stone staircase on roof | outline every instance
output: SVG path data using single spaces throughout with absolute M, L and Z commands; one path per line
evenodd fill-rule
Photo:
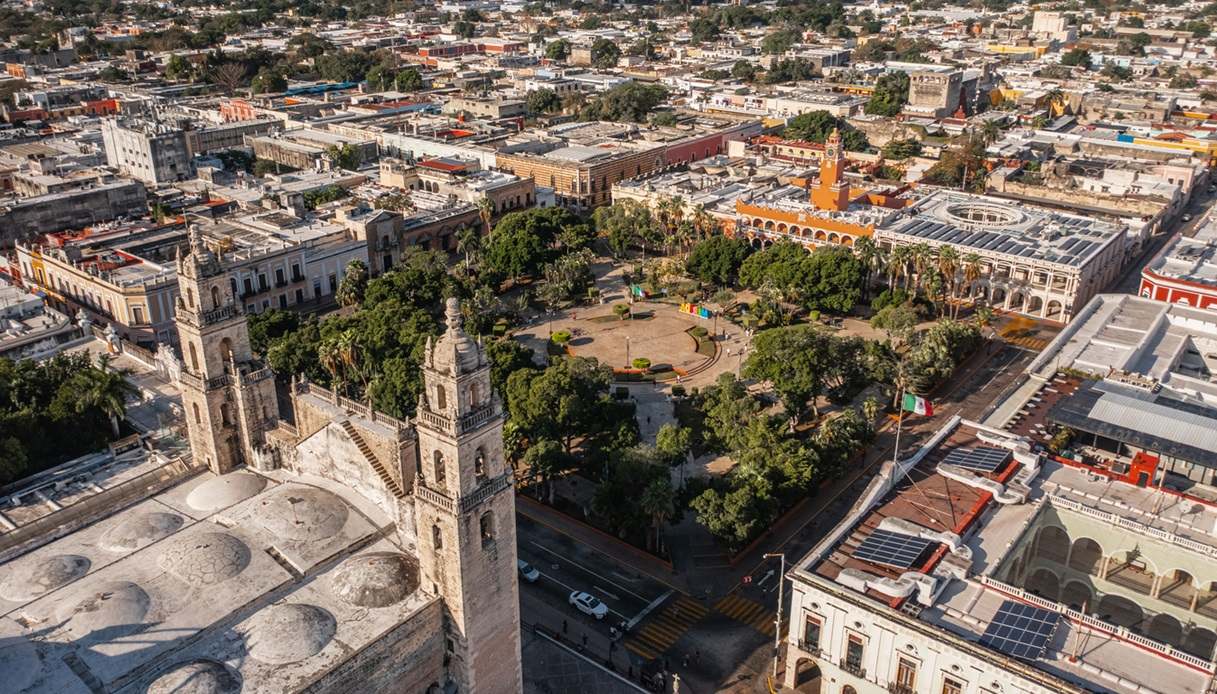
M 342 420 L 341 426 L 357 447 L 391 493 L 397 498 L 404 498 L 408 495 L 401 486 L 387 471 L 374 454 L 368 445 L 349 420 Z

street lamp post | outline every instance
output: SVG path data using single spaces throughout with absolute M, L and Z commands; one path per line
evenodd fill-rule
M 768 553 L 762 556 L 767 559 L 772 558 L 780 558 L 781 563 L 779 577 L 779 593 L 775 621 L 774 650 L 772 670 L 772 676 L 776 682 L 778 671 L 778 664 L 781 635 L 783 602 L 784 596 L 785 558 L 785 553 Z

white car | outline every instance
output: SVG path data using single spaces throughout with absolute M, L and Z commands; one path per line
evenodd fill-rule
M 579 591 L 575 591 L 570 594 L 568 602 L 582 612 L 599 620 L 604 619 L 608 612 L 607 606 L 595 597 L 588 593 Z
M 523 560 L 517 560 L 517 566 L 521 578 L 530 583 L 536 582 L 540 578 L 540 573 L 537 569 L 527 562 Z
M 1181 219 L 1185 222 L 1190 222 L 1193 218 L 1191 214 L 1184 214 Z

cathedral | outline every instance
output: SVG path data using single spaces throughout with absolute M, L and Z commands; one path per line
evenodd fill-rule
M 514 694 L 522 690 L 513 475 L 502 454 L 503 406 L 491 388 L 489 363 L 480 343 L 465 334 L 456 300 L 446 303 L 446 332 L 427 346 L 423 371 L 425 390 L 412 421 L 399 420 L 297 377 L 283 393 L 270 370 L 251 353 L 247 322 L 221 257 L 192 231 L 189 250 L 177 260 L 180 289 L 176 316 L 183 358 L 179 382 L 191 453 L 189 470 L 168 485 L 147 489 L 145 497 L 44 543 L 0 567 L 0 666 L 6 673 L 6 691 L 159 693 L 365 692 Z
M 384 510 L 394 521 L 394 531 L 403 546 L 414 548 L 423 587 L 443 602 L 445 646 L 450 680 L 464 692 L 515 692 L 521 690 L 519 617 L 512 473 L 504 458 L 502 440 L 503 408 L 491 389 L 489 365 L 481 345 L 465 333 L 456 299 L 447 300 L 445 333 L 427 347 L 423 371 L 425 387 L 414 422 L 399 421 L 313 384 L 294 378 L 290 396 L 294 423 L 280 417 L 272 374 L 251 355 L 246 319 L 218 259 L 192 233 L 190 253 L 178 263 L 183 305 L 179 306 L 178 325 L 185 362 L 182 390 L 193 457 L 221 477 L 243 466 L 262 471 L 281 469 L 343 483 Z

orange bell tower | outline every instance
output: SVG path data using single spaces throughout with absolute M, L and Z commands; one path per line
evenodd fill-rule
M 847 209 L 849 205 L 850 186 L 844 179 L 845 156 L 841 146 L 841 138 L 838 130 L 834 129 L 825 142 L 825 154 L 821 163 L 819 180 L 811 190 L 811 202 L 817 209 L 839 211 Z

